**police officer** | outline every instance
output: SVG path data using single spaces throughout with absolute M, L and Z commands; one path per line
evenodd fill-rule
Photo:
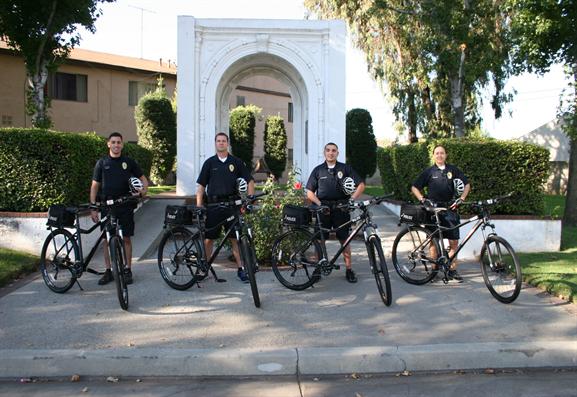
M 321 214 L 320 220 L 323 228 L 335 228 L 340 226 L 350 220 L 350 214 L 346 209 L 342 210 L 335 208 L 339 203 L 346 203 L 349 199 L 342 186 L 345 178 L 351 177 L 357 187 L 349 198 L 356 199 L 361 195 L 365 187 L 364 181 L 359 176 L 350 166 L 337 161 L 339 152 L 338 147 L 335 143 L 330 142 L 325 145 L 324 150 L 325 162 L 315 167 L 311 173 L 306 186 L 307 192 L 307 198 L 313 203 L 317 205 L 328 205 L 330 209 L 330 214 Z M 343 252 L 346 269 L 346 281 L 353 283 L 357 282 L 357 278 L 355 273 L 352 269 L 351 260 L 351 253 L 350 246 L 347 246 Z M 350 228 L 341 228 L 336 233 L 337 237 L 342 245 L 350 233 Z
M 424 202 L 427 198 L 441 207 L 450 207 L 448 211 L 440 214 L 440 219 L 442 226 L 449 227 L 453 227 L 460 224 L 460 218 L 458 214 L 455 210 L 466 198 L 470 191 L 470 185 L 467 178 L 461 170 L 455 166 L 446 163 L 447 154 L 445 148 L 441 145 L 437 145 L 433 150 L 433 157 L 435 164 L 425 170 L 420 174 L 411 187 L 411 191 L 420 202 Z M 443 232 L 443 236 L 449 240 L 450 249 L 449 255 L 453 256 L 458 246 L 458 241 L 460 237 L 458 228 L 456 229 Z M 457 262 L 453 261 L 448 276 L 457 281 L 462 283 L 462 278 L 457 271 Z M 425 188 L 427 188 L 427 196 L 423 193 Z M 436 252 L 431 254 L 436 257 Z
M 143 197 L 148 189 L 148 182 L 138 164 L 132 159 L 122 155 L 123 143 L 123 137 L 119 132 L 114 132 L 109 135 L 107 143 L 110 153 L 98 160 L 94 168 L 92 182 L 90 190 L 90 202 L 94 204 L 99 196 L 100 200 L 115 199 L 130 193 L 129 180 L 132 176 L 141 180 L 143 186 L 139 193 Z M 134 213 L 135 205 L 131 203 L 116 208 L 118 219 L 123 231 L 125 249 L 127 258 L 125 278 L 127 284 L 131 284 L 133 280 L 131 269 L 132 261 L 132 245 L 131 238 L 134 234 Z M 99 279 L 98 284 L 103 285 L 113 280 L 107 240 L 104 240 L 104 256 L 106 269 L 104 275 Z M 98 211 L 92 209 L 91 217 L 95 224 L 99 219 Z
M 228 153 L 229 139 L 225 133 L 220 132 L 215 135 L 215 142 L 216 154 L 205 161 L 197 180 L 198 186 L 196 196 L 197 206 L 202 207 L 206 196 L 209 204 L 234 200 L 238 198 L 237 178 L 242 178 L 248 182 L 248 195 L 254 195 L 254 181 L 248 168 L 242 160 Z M 206 228 L 211 229 L 221 222 L 234 215 L 234 208 L 220 208 L 215 206 L 207 208 Z M 213 240 L 218 238 L 223 227 L 230 227 L 232 221 L 224 224 L 220 227 L 206 232 L 205 248 L 207 257 L 211 257 L 213 246 Z M 232 249 L 234 257 L 238 267 L 237 276 L 243 282 L 248 283 L 249 279 L 242 267 L 236 239 L 231 238 Z

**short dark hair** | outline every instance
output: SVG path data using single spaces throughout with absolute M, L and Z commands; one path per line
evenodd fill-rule
M 325 144 L 324 149 L 326 149 L 328 145 L 329 146 L 331 145 L 336 147 L 338 151 L 338 146 L 337 144 L 333 142 L 328 142 L 330 143 Z
M 227 134 L 223 132 L 218 132 L 215 136 L 215 143 L 218 136 L 222 136 L 226 137 L 228 143 L 229 139 L 229 138 Z
M 110 141 L 110 139 L 114 137 L 119 137 L 122 141 L 123 139 L 123 137 L 121 133 L 117 132 L 112 132 L 108 137 L 108 141 Z
M 440 144 L 436 144 L 434 147 L 432 152 L 434 153 L 436 149 L 440 147 L 444 149 L 445 153 L 447 152 L 447 151 L 444 145 Z

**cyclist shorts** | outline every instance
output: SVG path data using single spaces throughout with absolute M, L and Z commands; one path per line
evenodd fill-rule
M 130 237 L 134 235 L 135 226 L 134 219 L 134 209 L 130 206 L 121 206 L 115 208 L 115 213 L 117 217 L 119 223 L 122 228 L 123 236 Z M 104 217 L 107 213 L 104 209 L 101 213 L 101 217 Z
M 458 226 L 460 223 L 460 218 L 459 213 L 449 210 L 441 213 L 439 215 L 441 226 L 450 228 L 451 227 Z M 457 228 L 452 230 L 447 231 L 443 231 L 443 237 L 450 240 L 460 240 L 460 230 L 461 229 Z M 428 226 L 427 228 L 432 231 L 436 230 L 435 227 Z
M 345 209 L 331 208 L 329 214 L 320 213 L 320 218 L 321 224 L 323 228 L 336 228 L 349 221 L 350 219 L 350 213 Z M 350 225 L 349 227 L 345 227 L 336 231 L 336 235 L 339 241 L 345 241 L 349 235 L 351 230 Z M 328 232 L 323 232 L 324 238 L 326 239 L 330 238 Z
M 235 208 L 230 208 L 208 207 L 206 213 L 206 217 L 205 230 L 206 228 L 205 238 L 213 240 L 219 238 L 224 226 L 227 230 L 234 222 L 234 218 L 229 221 L 225 222 L 227 218 L 234 217 L 235 215 Z M 224 222 L 221 226 L 215 227 L 217 225 L 223 221 Z

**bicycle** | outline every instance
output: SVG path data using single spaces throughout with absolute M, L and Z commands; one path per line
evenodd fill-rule
M 136 200 L 135 196 L 124 196 L 114 200 L 109 200 L 95 205 L 87 204 L 82 204 L 76 207 L 67 207 L 63 205 L 54 205 L 49 208 L 47 225 L 50 232 L 44 242 L 41 252 L 40 268 L 44 282 L 51 291 L 58 293 L 66 293 L 76 282 L 81 290 L 83 289 L 78 280 L 84 272 L 100 275 L 105 273 L 87 267 L 104 237 L 108 243 L 112 270 L 120 305 L 123 310 L 127 310 L 129 305 L 127 285 L 124 278 L 126 258 L 122 229 L 115 214 L 115 207 Z M 80 228 L 79 215 L 89 209 L 105 209 L 108 215 L 88 229 Z M 86 257 L 83 252 L 81 235 L 91 233 L 101 225 L 102 231 L 98 239 Z M 74 233 L 69 232 L 68 228 L 75 229 Z
M 171 287 L 178 290 L 185 290 L 207 277 L 210 271 L 218 283 L 226 281 L 217 277 L 212 264 L 229 237 L 234 237 L 239 245 L 241 262 L 248 276 L 254 303 L 257 308 L 261 306 L 255 274 L 258 268 L 254 246 L 252 239 L 252 229 L 245 219 L 244 214 L 254 211 L 254 202 L 267 193 L 260 193 L 228 202 L 210 204 L 206 207 L 235 208 L 234 220 L 229 218 L 206 230 L 204 222 L 206 209 L 190 205 L 186 206 L 168 206 L 165 218 L 165 227 L 169 229 L 164 234 L 159 244 L 158 253 L 158 266 L 163 280 Z M 204 245 L 205 232 L 219 227 L 229 221 L 233 221 L 209 259 L 207 257 Z M 185 226 L 197 226 L 194 232 Z
M 481 229 L 484 241 L 480 254 L 481 270 L 484 282 L 492 295 L 499 301 L 503 303 L 512 303 L 518 296 L 521 289 L 522 278 L 520 265 L 516 254 L 510 244 L 503 238 L 497 235 L 494 225 L 491 221 L 489 208 L 503 200 L 513 196 L 509 194 L 491 199 L 474 202 L 464 202 L 463 205 L 468 205 L 477 214 L 463 223 L 450 228 L 441 226 L 439 216 L 441 212 L 447 211 L 447 208 L 430 205 L 417 206 L 428 214 L 434 215 L 423 218 L 419 214 L 415 214 L 416 220 L 403 219 L 403 211 L 401 211 L 401 223 L 409 223 L 395 238 L 392 249 L 392 260 L 396 271 L 406 282 L 417 285 L 421 285 L 429 282 L 434 279 L 439 271 L 443 272 L 443 281 L 446 285 L 449 280 L 448 271 L 459 252 L 477 230 Z M 451 257 L 443 243 L 443 232 L 460 228 L 473 222 L 477 222 L 465 238 L 461 240 L 455 252 Z M 485 233 L 486 228 L 492 229 L 489 233 Z M 427 219 L 433 219 L 432 223 Z
M 336 208 L 351 211 L 357 209 L 362 213 L 334 229 L 322 228 L 320 221 L 320 213 L 330 208 L 326 206 L 292 207 L 301 210 L 300 221 L 298 213 L 283 216 L 283 221 L 292 221 L 288 230 L 277 238 L 273 245 L 272 252 L 272 269 L 277 279 L 286 287 L 293 290 L 305 290 L 320 280 L 321 274 L 327 276 L 334 270 L 341 268 L 335 262 L 344 250 L 362 229 L 371 270 L 374 276 L 381 299 L 386 306 L 390 306 L 392 302 L 392 296 L 389 276 L 380 238 L 377 232 L 377 226 L 372 220 L 369 207 L 380 203 L 391 195 L 387 195 L 369 200 L 361 201 L 351 201 L 345 204 L 338 204 Z M 326 244 L 325 233 L 348 227 L 360 222 L 349 235 L 332 259 L 328 259 Z M 316 222 L 314 233 L 310 231 L 311 214 L 315 214 Z

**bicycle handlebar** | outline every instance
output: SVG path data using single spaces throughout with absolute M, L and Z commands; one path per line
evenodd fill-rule
M 269 193 L 263 192 L 252 195 L 249 195 L 244 198 L 240 198 L 235 200 L 213 203 L 206 204 L 206 207 L 224 207 L 222 208 L 230 207 L 234 207 L 250 205 L 263 196 L 267 195 Z

